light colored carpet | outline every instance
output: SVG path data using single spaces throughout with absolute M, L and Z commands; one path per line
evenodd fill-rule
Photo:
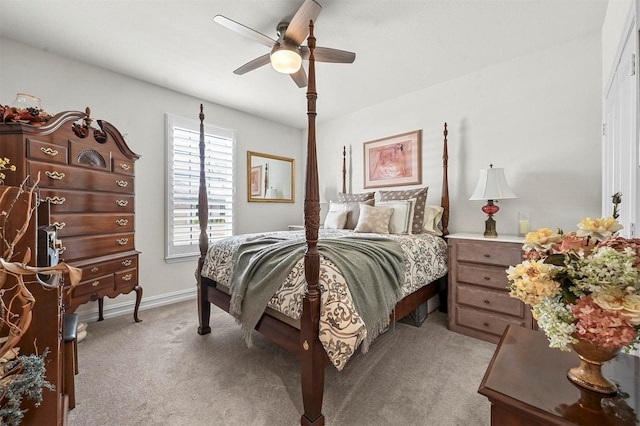
M 295 357 L 255 332 L 253 349 L 246 347 L 239 327 L 227 313 L 212 306 L 212 333 L 204 336 L 197 335 L 197 313 L 195 300 L 140 312 L 142 323 L 135 323 L 129 315 L 88 324 L 88 337 L 78 344 L 80 373 L 76 377 L 76 408 L 69 412 L 69 426 L 136 425 L 297 425 L 302 412 L 299 366 Z M 434 312 L 420 328 L 400 323 L 377 339 L 368 353 L 356 355 L 341 373 L 330 366 L 326 369 L 323 411 L 328 425 L 465 425 L 490 425 L 490 403 L 477 390 L 496 345 L 450 332 L 446 327 L 446 314 Z

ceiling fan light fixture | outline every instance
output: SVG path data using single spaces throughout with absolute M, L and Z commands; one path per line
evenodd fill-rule
M 302 58 L 300 52 L 295 47 L 291 46 L 277 44 L 273 49 L 270 56 L 272 66 L 277 72 L 288 74 L 292 74 L 298 71 L 302 64 Z

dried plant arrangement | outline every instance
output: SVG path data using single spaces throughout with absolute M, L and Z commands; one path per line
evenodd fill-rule
M 54 280 L 49 283 L 41 280 L 37 274 L 56 275 L 68 273 L 71 289 L 79 282 L 82 271 L 64 263 L 49 267 L 37 267 L 29 266 L 32 254 L 31 247 L 26 247 L 21 253 L 18 248 L 20 243 L 28 232 L 31 221 L 38 206 L 39 199 L 36 195 L 39 181 L 39 175 L 34 185 L 27 187 L 28 177 L 17 187 L 0 187 L 0 385 L 0 420 L 2 424 L 15 425 L 20 424 L 25 412 L 19 407 L 25 395 L 38 406 L 42 401 L 44 388 L 54 391 L 55 387 L 45 378 L 47 348 L 40 354 L 20 354 L 19 343 L 31 324 L 34 306 L 37 301 L 27 286 L 36 285 L 52 288 L 63 285 L 62 279 Z

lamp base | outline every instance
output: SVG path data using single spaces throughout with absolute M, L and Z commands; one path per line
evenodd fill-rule
M 484 237 L 487 238 L 497 238 L 498 235 L 496 229 L 496 222 L 490 214 L 485 222 L 485 228 Z

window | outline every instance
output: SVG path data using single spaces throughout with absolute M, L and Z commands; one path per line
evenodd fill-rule
M 166 114 L 167 156 L 167 203 L 166 256 L 167 260 L 199 256 L 200 219 L 197 212 L 200 174 L 199 143 L 200 137 L 200 122 Z M 210 241 L 232 235 L 233 225 L 233 175 L 235 132 L 205 124 L 205 175 L 208 198 L 208 226 L 207 230 Z

